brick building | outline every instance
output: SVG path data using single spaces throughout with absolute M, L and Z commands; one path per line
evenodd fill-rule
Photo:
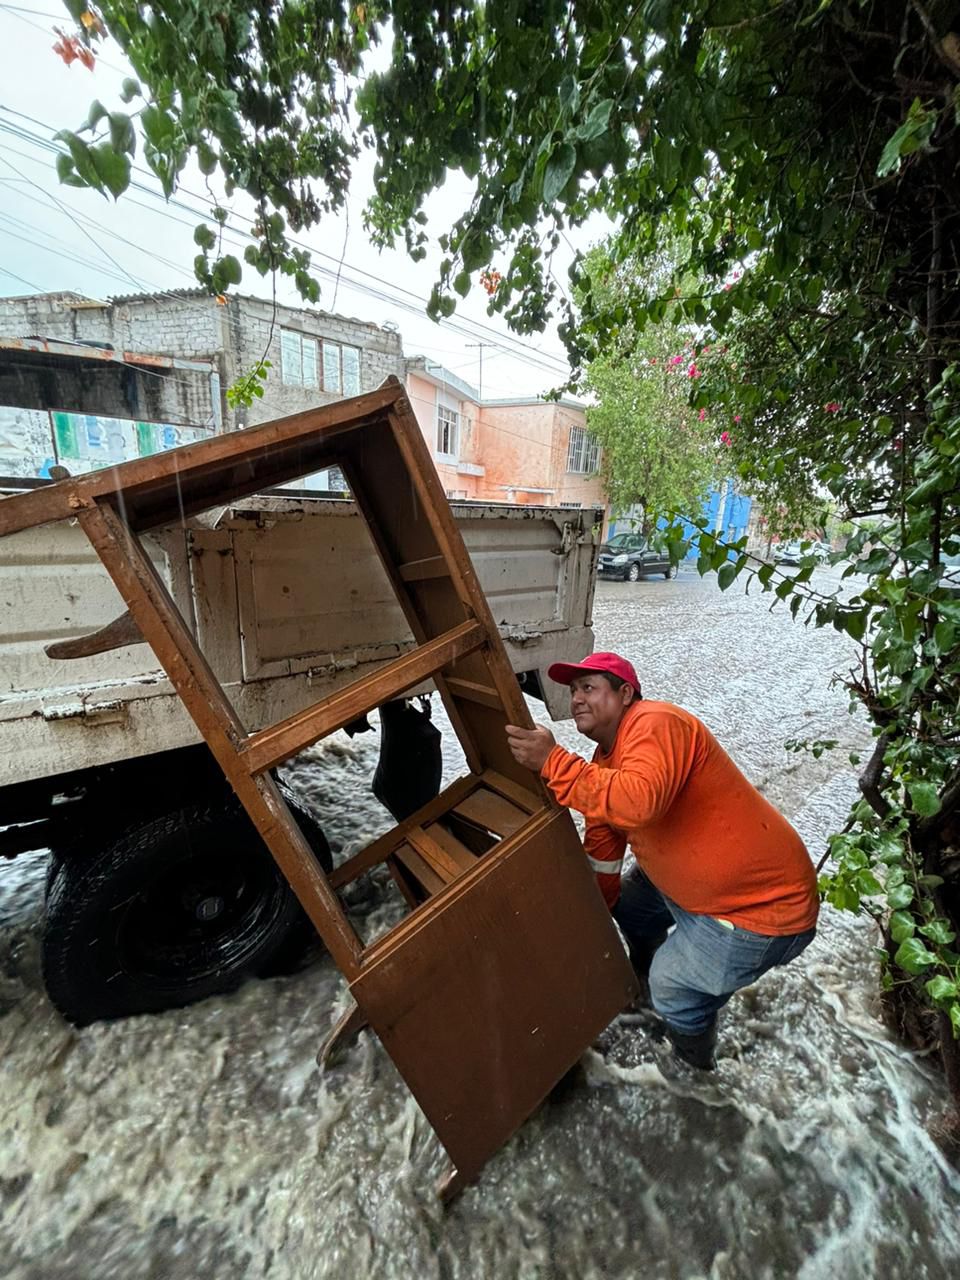
M 455 375 L 422 357 L 407 360 L 407 386 L 411 402 L 449 497 L 547 506 L 600 507 L 607 505 L 599 473 L 599 449 L 587 431 L 584 406 L 570 400 L 546 401 L 538 397 L 480 400 L 477 391 Z

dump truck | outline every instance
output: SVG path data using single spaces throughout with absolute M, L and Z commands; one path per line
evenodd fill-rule
M 248 976 L 281 972 L 293 966 L 315 931 L 138 628 L 76 519 L 35 525 L 0 540 L 0 855 L 49 850 L 42 960 L 47 991 L 64 1016 L 76 1024 L 174 1007 L 235 987 Z M 280 489 L 228 501 L 199 515 L 187 514 L 142 536 L 146 552 L 241 721 L 252 730 L 282 720 L 405 654 L 415 645 L 410 627 L 354 501 Z M 600 511 L 460 502 L 451 509 L 522 690 L 545 701 L 554 719 L 568 715 L 566 700 L 552 696 L 544 669 L 556 660 L 577 660 L 589 652 Z M 398 820 L 427 802 L 440 788 L 438 732 L 416 698 L 433 687 L 427 680 L 379 708 L 380 756 L 373 787 L 378 797 Z M 332 859 L 321 825 L 289 790 L 287 804 L 324 869 Z M 44 482 L 0 480 L 0 504 Z

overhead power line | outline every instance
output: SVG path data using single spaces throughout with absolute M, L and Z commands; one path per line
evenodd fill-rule
M 339 259 L 302 241 L 293 240 L 294 245 L 305 249 L 317 258 L 336 263 L 336 271 L 315 261 L 317 273 L 331 279 L 340 278 L 340 285 L 422 317 L 427 299 L 400 285 L 383 281 L 372 273 L 347 263 L 341 264 Z M 492 346 L 496 346 L 500 351 L 558 378 L 567 375 L 568 366 L 564 358 L 542 350 L 511 336 L 501 335 L 494 327 L 466 318 L 457 321 L 441 320 L 443 328 L 469 338 L 478 338 L 476 330 L 493 335 Z M 219 229 L 220 225 L 208 212 L 176 197 L 168 201 L 154 188 L 134 179 L 130 186 L 163 206 L 152 211 L 184 226 L 193 225 L 176 216 L 173 210 L 178 209 L 195 219 L 200 219 Z M 54 154 L 60 150 L 51 139 L 40 137 L 23 127 L 7 122 L 0 122 L 0 130 L 32 146 Z M 232 239 L 232 243 L 255 243 L 255 237 L 241 228 L 229 224 L 224 230 Z M 16 116 L 49 131 L 51 127 L 36 118 L 6 107 L 0 107 L 7 114 Z M 205 199 L 200 194 L 181 187 L 182 193 L 196 200 Z M 152 178 L 150 172 L 135 165 L 136 172 Z M 227 218 L 236 222 L 241 215 L 230 213 Z M 347 272 L 361 279 L 352 279 Z M 149 207 L 133 202 L 138 207 Z M 366 284 L 366 279 L 377 283 Z

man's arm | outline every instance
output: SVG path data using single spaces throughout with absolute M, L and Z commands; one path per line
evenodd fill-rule
M 696 746 L 691 729 L 676 716 L 646 717 L 628 726 L 626 739 L 617 743 L 618 768 L 611 768 L 591 763 L 559 746 L 550 749 L 541 767 L 541 774 L 558 802 L 583 814 L 589 824 L 602 824 L 627 832 L 657 819 L 669 809 L 688 777 L 694 761 Z
M 598 887 L 608 906 L 612 909 L 619 897 L 621 872 L 626 845 L 626 835 L 602 822 L 588 823 L 583 842 L 585 852 L 591 867 L 596 875 Z M 541 725 L 531 730 L 509 725 L 507 731 L 511 750 L 518 762 L 535 771 L 541 771 L 547 759 L 557 746 L 552 733 Z
M 595 873 L 598 887 L 608 907 L 612 910 L 620 895 L 621 874 L 626 845 L 626 835 L 604 824 L 592 824 L 587 826 L 583 843 L 585 852 L 591 867 Z

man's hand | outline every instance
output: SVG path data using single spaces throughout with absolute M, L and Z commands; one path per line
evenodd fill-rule
M 557 742 L 549 729 L 537 726 L 533 730 L 507 724 L 506 729 L 510 750 L 518 763 L 538 773 Z

